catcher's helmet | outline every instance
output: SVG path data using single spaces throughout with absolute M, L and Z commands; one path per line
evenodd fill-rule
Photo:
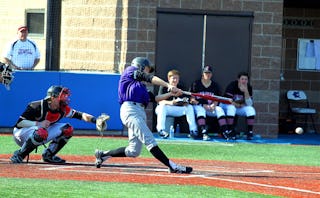
M 143 71 L 145 67 L 150 67 L 150 62 L 147 58 L 143 57 L 137 57 L 133 59 L 131 63 L 132 66 L 134 66 L 138 67 L 140 71 Z
M 70 100 L 69 98 L 70 94 L 70 90 L 68 88 L 60 86 L 53 85 L 47 89 L 47 95 L 45 99 L 48 99 L 52 97 L 57 98 L 59 98 L 60 102 L 62 105 L 66 105 L 69 104 Z

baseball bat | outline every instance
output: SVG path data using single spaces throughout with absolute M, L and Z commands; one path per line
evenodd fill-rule
M 187 92 L 189 91 L 183 91 L 183 94 L 199 97 L 203 98 L 204 99 L 220 102 L 226 104 L 232 104 L 232 99 L 230 98 L 214 95 L 210 95 L 197 93 Z

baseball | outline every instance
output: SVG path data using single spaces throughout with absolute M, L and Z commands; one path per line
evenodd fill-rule
M 302 134 L 304 132 L 303 129 L 304 128 L 298 127 L 295 129 L 295 133 L 300 134 Z

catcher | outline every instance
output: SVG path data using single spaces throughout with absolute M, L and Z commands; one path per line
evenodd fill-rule
M 0 74 L 1 72 L 0 78 L 0 82 L 5 86 L 7 90 L 10 90 L 10 85 L 13 80 L 14 76 L 13 77 L 13 72 L 12 67 L 4 63 L 0 62 Z
M 14 141 L 21 147 L 20 149 L 15 151 L 13 155 L 10 159 L 12 163 L 22 163 L 24 158 L 27 156 L 40 145 L 44 145 L 49 142 L 50 142 L 47 148 L 43 150 L 42 157 L 43 161 L 50 163 L 64 163 L 67 161 L 55 155 L 67 144 L 73 134 L 73 127 L 67 123 L 59 123 L 58 121 L 64 117 L 73 118 L 96 124 L 97 129 L 101 131 L 107 129 L 106 121 L 110 117 L 107 115 L 103 115 L 96 118 L 89 114 L 72 109 L 69 105 L 70 90 L 68 88 L 61 86 L 51 86 L 47 91 L 47 96 L 43 99 L 29 103 L 25 110 L 19 118 L 16 123 L 13 130 Z

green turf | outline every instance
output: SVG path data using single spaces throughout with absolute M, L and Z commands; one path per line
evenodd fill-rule
M 270 196 L 258 194 L 211 187 L 201 186 L 175 185 L 144 184 L 126 183 L 115 183 L 95 182 L 73 181 L 68 181 L 46 180 L 41 179 L 37 180 L 27 179 L 14 179 L 0 178 L 0 197 L 58 197 L 60 198 L 64 197 L 73 198 L 83 197 L 88 198 L 92 197 L 123 198 L 139 198 L 143 197 L 148 198 L 166 198 L 170 197 L 183 198 L 192 198 L 199 197 L 203 198 L 208 197 L 228 197 L 232 198 L 237 197 L 237 198 L 258 197 L 273 197 L 275 196 Z
M 210 160 L 223 160 L 230 161 L 253 162 L 257 162 L 277 164 L 287 164 L 313 166 L 320 166 L 320 161 L 318 160 L 320 156 L 319 151 L 319 146 L 299 145 L 269 144 L 255 144 L 237 143 L 233 144 L 227 143 L 199 142 L 160 141 L 158 141 L 160 148 L 167 154 L 169 158 L 199 159 Z M 97 148 L 107 150 L 127 145 L 127 138 L 91 138 L 73 137 L 60 153 L 60 154 L 81 155 L 93 155 L 95 149 Z M 5 154 L 13 153 L 18 147 L 13 140 L 11 136 L 0 136 L 0 153 Z M 140 157 L 152 157 L 150 153 L 144 148 Z M 44 147 L 40 146 L 37 153 L 41 153 Z
M 260 194 L 250 194 L 245 192 L 228 190 L 219 188 L 200 186 L 168 185 L 155 185 L 124 183 L 83 182 L 77 181 L 61 181 L 41 180 L 0 178 L 0 197 L 40 197 L 43 195 L 50 197 L 148 197 L 180 197 L 266 197 Z M 265 144 L 254 144 L 238 143 L 234 144 L 226 143 L 198 142 L 159 141 L 159 145 L 169 158 L 215 160 L 270 163 L 277 164 L 286 164 L 312 166 L 319 166 L 319 146 L 305 146 L 301 145 L 297 146 L 289 145 Z M 93 155 L 95 149 L 111 149 L 127 145 L 127 138 L 93 138 L 73 137 L 60 154 L 67 155 Z M 11 136 L 0 136 L 0 154 L 10 154 L 18 148 Z M 150 153 L 144 148 L 140 157 L 152 157 Z M 42 153 L 43 147 L 38 148 L 38 153 Z

